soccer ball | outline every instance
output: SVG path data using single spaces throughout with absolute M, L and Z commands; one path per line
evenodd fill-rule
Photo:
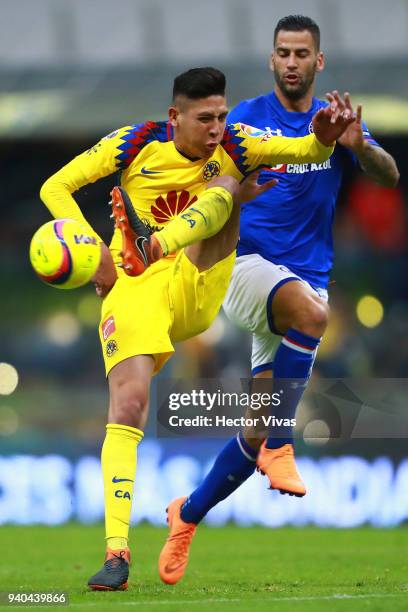
M 34 270 L 41 280 L 54 287 L 62 289 L 71 289 L 79 287 L 87 283 L 93 276 L 98 268 L 101 257 L 101 249 L 98 238 L 95 234 L 91 234 L 87 228 L 79 222 L 69 219 L 57 219 L 46 223 L 37 230 L 32 239 L 30 246 L 30 260 Z

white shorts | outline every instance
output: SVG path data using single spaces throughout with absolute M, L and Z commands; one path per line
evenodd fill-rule
M 283 336 L 275 329 L 271 309 L 272 300 L 277 290 L 286 283 L 293 280 L 297 280 L 311 287 L 323 300 L 328 301 L 328 294 L 326 289 L 313 287 L 299 276 L 283 265 L 278 265 L 266 260 L 258 254 L 252 254 L 237 257 L 228 291 L 223 304 L 224 309 L 229 319 L 240 328 L 252 332 L 253 337 L 251 362 L 252 374 L 269 369 L 273 369 L 273 363 L 276 352 Z

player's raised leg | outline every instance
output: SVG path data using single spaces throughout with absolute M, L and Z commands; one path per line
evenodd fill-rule
M 148 355 L 140 355 L 125 360 L 117 364 L 109 373 L 110 407 L 105 439 L 103 444 L 101 457 L 104 486 L 105 508 L 106 548 L 105 562 L 101 570 L 89 579 L 88 586 L 94 590 L 125 590 L 128 584 L 130 554 L 128 542 L 129 527 L 137 462 L 137 447 L 143 436 L 143 431 L 148 413 L 149 389 L 154 367 L 154 360 Z
M 161 230 L 152 234 L 147 227 L 139 218 L 126 192 L 121 187 L 115 187 L 112 192 L 112 204 L 116 225 L 122 232 L 122 265 L 129 276 L 139 275 L 152 263 L 162 257 L 185 248 L 189 258 L 201 271 L 209 268 L 235 250 L 239 233 L 239 223 L 240 205 L 260 195 L 276 185 L 278 181 L 274 179 L 260 185 L 257 181 L 260 171 L 255 171 L 240 184 L 235 178 L 227 175 L 215 178 L 209 182 L 206 190 L 193 205 L 178 215 Z
M 144 223 L 140 220 L 126 192 L 121 187 L 115 187 L 112 192 L 112 204 L 116 225 L 122 231 L 122 265 L 129 276 L 136 276 L 140 274 L 152 263 L 165 256 L 191 244 L 204 240 L 218 233 L 226 223 L 231 213 L 233 206 L 232 193 L 238 182 L 231 177 L 221 177 L 220 184 L 206 190 L 193 205 L 170 221 L 160 232 L 151 233 Z
M 184 247 L 187 256 L 200 272 L 207 270 L 230 255 L 236 249 L 239 233 L 240 205 L 264 193 L 276 185 L 279 181 L 272 179 L 262 184 L 258 184 L 259 171 L 254 171 L 241 183 L 231 176 L 226 175 L 212 179 L 209 183 L 207 190 L 197 201 L 194 206 L 187 209 L 187 220 L 190 216 L 195 221 L 191 228 L 193 231 L 197 224 L 196 234 L 197 240 L 193 238 L 193 234 L 185 230 L 185 225 L 180 226 L 180 230 L 178 234 L 178 218 L 171 222 L 160 232 L 156 234 L 159 240 L 171 241 L 166 231 L 169 227 L 178 238 L 174 237 L 171 246 L 171 251 Z M 222 208 L 220 199 L 228 201 L 228 210 L 221 213 Z M 212 230 L 207 219 L 213 219 L 217 217 L 217 222 L 212 224 Z

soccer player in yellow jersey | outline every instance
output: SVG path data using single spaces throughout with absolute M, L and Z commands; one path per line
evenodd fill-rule
M 121 170 L 121 187 L 115 187 L 112 193 L 116 229 L 109 249 L 102 244 L 102 261 L 94 280 L 99 295 L 103 297 L 100 330 L 100 337 L 109 385 L 110 404 L 102 457 L 105 498 L 106 554 L 104 567 L 87 582 L 92 589 L 111 590 L 127 588 L 129 559 L 128 534 L 136 467 L 137 446 L 142 439 L 148 412 L 150 381 L 174 352 L 173 345 L 205 330 L 216 317 L 227 289 L 234 261 L 239 228 L 239 203 L 252 199 L 274 184 L 257 185 L 255 169 L 280 163 L 322 162 L 331 155 L 334 142 L 354 119 L 343 100 L 336 94 L 330 107 L 318 112 L 313 119 L 314 134 L 298 139 L 259 136 L 248 126 L 240 124 L 226 126 L 225 76 L 215 68 L 196 68 L 179 75 L 174 82 L 173 98 L 168 120 L 123 127 L 108 135 L 86 152 L 78 156 L 45 182 L 40 196 L 54 216 L 74 219 L 87 223 L 71 194 L 82 186 Z

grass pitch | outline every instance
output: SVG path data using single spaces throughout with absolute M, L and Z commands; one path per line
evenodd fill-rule
M 66 591 L 69 595 L 69 609 L 76 611 L 112 611 L 121 606 L 149 612 L 211 610 L 211 612 L 256 611 L 374 611 L 408 610 L 408 529 L 378 530 L 367 528 L 352 530 L 301 528 L 272 529 L 227 527 L 221 528 L 199 527 L 193 544 L 190 564 L 185 577 L 175 588 L 161 584 L 157 574 L 157 558 L 168 531 L 148 526 L 137 526 L 132 529 L 132 544 L 133 558 L 129 590 L 125 592 L 93 592 L 86 590 L 86 580 L 103 564 L 103 527 L 70 525 L 56 528 L 34 527 L 0 527 L 2 550 L 0 569 L 0 592 Z M 68 608 L 51 606 L 52 610 Z

